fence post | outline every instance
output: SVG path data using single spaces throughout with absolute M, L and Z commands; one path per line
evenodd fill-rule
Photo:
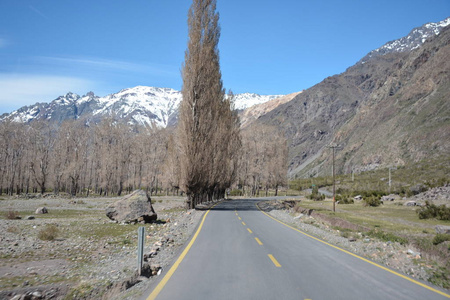
M 145 227 L 142 227 L 142 226 L 138 228 L 138 254 L 138 273 L 140 277 L 142 269 L 143 264 L 143 260 L 144 244 L 144 237 Z

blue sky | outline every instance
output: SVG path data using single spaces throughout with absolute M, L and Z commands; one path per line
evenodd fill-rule
M 0 114 L 37 102 L 49 102 L 57 97 L 70 91 L 83 95 L 90 91 L 101 96 L 139 85 L 168 87 L 180 90 L 182 85 L 180 71 L 187 43 L 187 14 L 191 1 L 184 0 L 0 0 Z M 236 93 L 251 92 L 261 94 L 287 94 L 308 88 L 328 77 L 343 72 L 370 51 L 389 41 L 405 36 L 414 28 L 429 22 L 438 22 L 450 16 L 450 0 L 409 0 L 369 1 L 357 0 L 325 1 L 281 0 L 275 1 L 255 0 L 218 0 L 217 6 L 220 14 L 221 38 L 219 45 L 224 86 Z

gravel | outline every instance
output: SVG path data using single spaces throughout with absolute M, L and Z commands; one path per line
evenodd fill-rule
M 146 264 L 163 274 L 176 255 L 195 229 L 204 211 L 187 210 L 183 209 L 185 199 L 173 197 L 159 197 L 151 198 L 155 201 L 154 208 L 158 215 L 158 222 L 149 224 L 122 225 L 109 220 L 105 214 L 105 207 L 120 198 L 99 198 L 69 199 L 52 197 L 31 199 L 11 198 L 0 200 L 0 258 L 0 299 L 10 299 L 22 295 L 31 295 L 36 292 L 41 293 L 42 299 L 62 299 L 68 294 L 77 299 L 97 299 L 101 298 L 114 299 L 133 299 L 147 287 L 157 276 L 143 277 L 136 278 L 137 262 L 137 228 L 144 225 L 146 233 L 144 255 L 150 257 Z M 47 225 L 54 225 L 60 233 L 55 240 L 45 241 L 38 238 L 39 231 L 44 230 Z M 36 208 L 45 206 L 50 213 L 41 215 L 34 214 Z M 23 218 L 10 220 L 5 217 L 10 212 L 15 212 Z M 29 220 L 24 218 L 30 215 L 36 218 Z

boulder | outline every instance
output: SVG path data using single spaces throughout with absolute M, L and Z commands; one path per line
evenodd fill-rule
M 143 222 L 147 223 L 157 220 L 157 215 L 152 206 L 150 197 L 145 191 L 139 190 L 135 190 L 134 192 L 126 196 L 122 199 L 117 201 L 111 205 L 106 209 L 106 215 L 111 219 L 119 222 L 130 223 L 134 223 L 142 220 Z
M 48 213 L 48 209 L 45 207 L 40 207 L 36 209 L 35 214 L 44 214 Z
M 435 227 L 436 233 L 443 234 L 450 234 L 450 226 L 440 225 L 438 225 Z

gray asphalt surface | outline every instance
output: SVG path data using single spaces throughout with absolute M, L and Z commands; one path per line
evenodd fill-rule
M 255 205 L 258 200 L 226 200 L 212 209 L 207 216 L 201 231 L 192 247 L 173 275 L 155 299 L 290 299 L 348 299 L 446 299 L 446 297 L 344 252 L 327 245 L 285 226 L 263 214 Z M 159 282 L 155 282 L 143 300 L 148 296 Z M 272 261 L 269 254 L 277 261 Z M 255 238 L 259 239 L 261 246 Z

